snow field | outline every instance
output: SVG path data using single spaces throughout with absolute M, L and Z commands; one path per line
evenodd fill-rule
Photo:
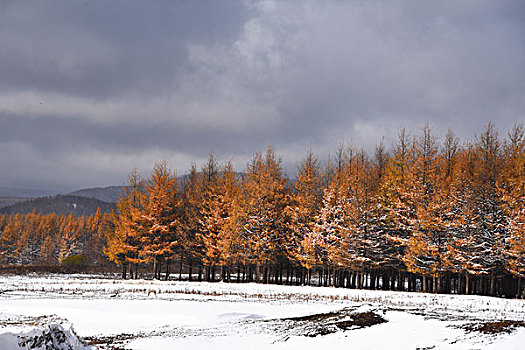
M 15 328 L 4 321 L 29 317 L 53 316 L 71 323 L 80 337 L 97 337 L 121 334 L 136 334 L 137 338 L 126 343 L 126 348 L 139 350 L 184 348 L 201 349 L 245 349 L 249 343 L 251 349 L 306 349 L 324 347 L 339 349 L 351 347 L 357 349 L 414 349 L 418 348 L 451 349 L 522 349 L 525 342 L 525 329 L 521 328 L 510 334 L 486 335 L 474 332 L 470 333 L 459 327 L 467 323 L 494 320 L 512 320 L 525 321 L 525 304 L 523 300 L 504 299 L 476 296 L 441 295 L 384 291 L 372 291 L 300 286 L 289 286 L 136 280 L 117 280 L 95 276 L 69 275 L 55 275 L 43 276 L 32 275 L 28 276 L 0 276 L 0 334 L 26 331 L 32 328 L 22 322 Z M 371 310 L 383 316 L 388 322 L 368 327 L 314 337 L 301 336 L 300 329 L 291 328 L 281 319 L 329 312 L 350 307 L 358 311 Z M 156 294 L 147 295 L 149 290 L 155 290 Z

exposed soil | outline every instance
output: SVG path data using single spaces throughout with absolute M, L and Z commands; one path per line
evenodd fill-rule
M 478 332 L 486 334 L 492 334 L 511 333 L 517 328 L 521 327 L 525 327 L 525 322 L 521 321 L 512 321 L 506 320 L 504 321 L 497 321 L 478 323 L 472 323 L 465 325 L 464 329 L 469 332 Z
M 335 312 L 323 313 L 297 317 L 284 318 L 283 320 L 289 321 L 302 322 L 320 322 L 336 318 L 340 318 L 343 317 L 343 313 L 345 309 Z
M 387 322 L 383 317 L 371 311 L 367 312 L 354 314 L 351 316 L 352 320 L 337 322 L 336 325 L 339 328 L 345 330 L 349 329 L 353 329 L 367 327 Z
M 130 341 L 138 338 L 145 337 L 141 334 L 130 334 L 124 333 L 122 334 L 112 335 L 108 336 L 90 337 L 84 337 L 83 340 L 87 342 L 87 344 L 94 346 L 101 350 L 109 349 L 114 350 L 119 350 L 124 349 L 125 345 Z
M 325 335 L 341 331 L 351 330 L 375 325 L 387 322 L 382 316 L 372 311 L 358 313 L 350 309 L 343 309 L 335 312 L 324 313 L 298 317 L 287 318 L 282 320 L 287 321 L 289 331 L 294 334 L 312 337 Z

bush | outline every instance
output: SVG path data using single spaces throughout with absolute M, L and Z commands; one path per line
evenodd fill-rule
M 74 255 L 66 257 L 67 258 L 62 259 L 61 264 L 69 268 L 83 268 L 88 266 L 88 262 L 87 258 L 83 255 L 81 254 L 77 254 L 79 255 Z

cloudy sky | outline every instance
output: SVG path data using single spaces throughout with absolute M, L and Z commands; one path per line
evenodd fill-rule
M 492 119 L 503 136 L 513 124 L 525 120 L 525 1 L 519 1 L 247 1 L 69 1 L 31 1 L 1 0 L 0 9 L 0 187 L 24 187 L 63 191 L 87 187 L 121 184 L 134 166 L 146 175 L 156 160 L 165 159 L 178 174 L 184 174 L 193 162 L 200 166 L 211 148 L 221 161 L 232 160 L 240 171 L 252 155 L 272 143 L 290 175 L 310 144 L 320 156 L 326 156 L 340 141 L 370 150 L 384 137 L 389 146 L 402 125 L 415 134 L 428 121 L 439 135 L 451 127 L 464 140 L 473 138 Z

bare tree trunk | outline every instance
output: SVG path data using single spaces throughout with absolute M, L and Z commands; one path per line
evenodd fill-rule
M 258 263 L 256 264 L 255 275 L 256 283 L 260 283 L 261 268 L 260 263 Z
M 180 257 L 179 272 L 179 281 L 183 280 L 182 279 L 182 275 L 183 263 L 183 255 L 182 253 Z
M 411 272 L 408 277 L 408 290 L 409 292 L 413 292 L 415 291 L 415 287 L 414 276 Z
M 387 271 L 383 271 L 381 276 L 382 284 L 382 290 L 389 290 L 391 289 L 390 284 L 390 275 Z
M 154 258 L 153 269 L 154 275 L 154 279 L 156 279 L 157 275 L 157 258 Z
M 170 259 L 166 259 L 166 269 L 165 280 L 168 281 L 170 272 Z

